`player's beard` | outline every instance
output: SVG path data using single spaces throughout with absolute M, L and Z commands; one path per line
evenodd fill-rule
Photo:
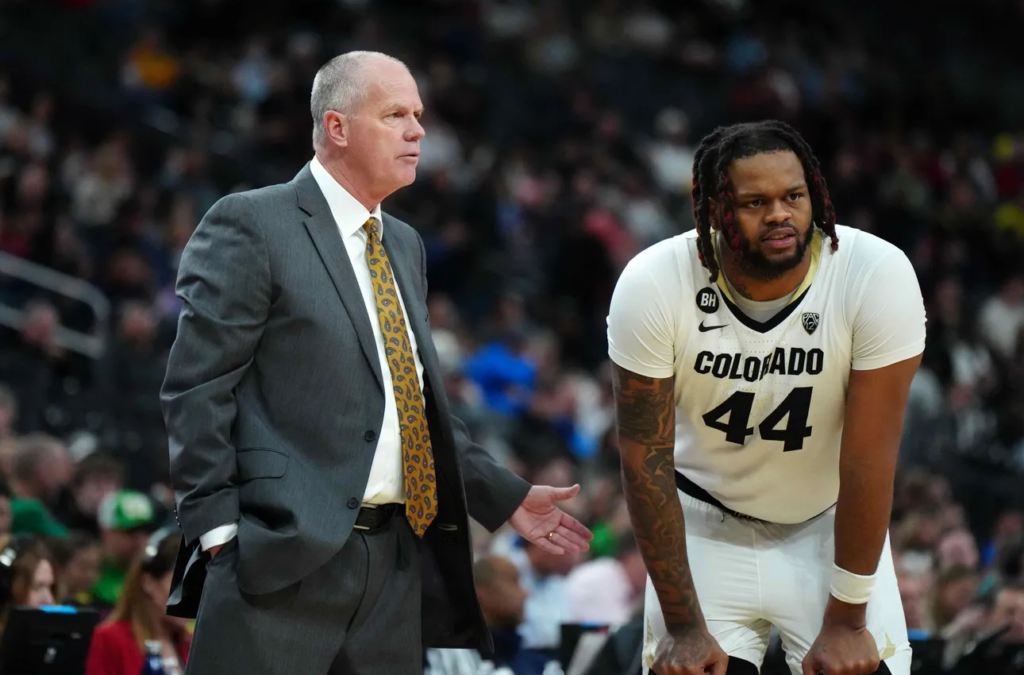
M 735 257 L 736 264 L 742 274 L 751 278 L 763 281 L 769 281 L 777 279 L 798 266 L 804 258 L 812 240 L 814 228 L 813 222 L 808 228 L 804 237 L 797 239 L 795 251 L 786 257 L 771 259 L 766 256 L 762 250 L 760 241 L 751 241 L 740 234 L 740 250 Z

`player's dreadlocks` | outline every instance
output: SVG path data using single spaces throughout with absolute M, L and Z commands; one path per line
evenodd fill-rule
M 835 212 L 818 161 L 805 141 L 796 130 L 781 121 L 768 120 L 717 128 L 703 139 L 694 156 L 692 198 L 694 219 L 698 235 L 698 251 L 701 262 L 709 271 L 712 284 L 717 280 L 719 270 L 713 247 L 710 217 L 710 200 L 716 198 L 720 205 L 720 225 L 722 232 L 733 251 L 740 254 L 740 233 L 734 222 L 734 198 L 728 175 L 728 169 L 732 161 L 764 153 L 790 150 L 795 153 L 803 167 L 810 193 L 812 208 L 812 226 L 816 226 L 830 237 L 832 250 L 838 250 L 838 239 L 835 229 Z

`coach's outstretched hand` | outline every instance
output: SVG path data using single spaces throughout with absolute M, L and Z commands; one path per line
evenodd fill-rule
M 557 507 L 556 502 L 570 499 L 579 493 L 580 488 L 578 484 L 568 488 L 558 488 L 546 486 L 533 486 L 522 503 L 512 515 L 509 522 L 515 531 L 530 542 L 552 554 L 579 553 L 589 550 L 589 543 L 593 536 L 589 529 Z
M 847 625 L 826 623 L 802 663 L 802 675 L 873 675 L 880 666 L 880 658 L 875 640 L 865 627 L 852 627 Z
M 714 638 L 703 626 L 679 633 L 670 633 L 659 640 L 651 670 L 652 675 L 725 675 L 727 670 L 728 657 Z

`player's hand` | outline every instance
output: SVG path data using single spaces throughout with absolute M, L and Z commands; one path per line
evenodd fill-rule
M 825 624 L 802 663 L 802 675 L 872 675 L 879 668 L 880 662 L 879 652 L 875 640 L 866 628 L 845 626 L 840 624 Z
M 654 675 L 726 675 L 728 657 L 716 641 L 703 626 L 685 632 L 666 635 L 660 639 L 650 671 Z

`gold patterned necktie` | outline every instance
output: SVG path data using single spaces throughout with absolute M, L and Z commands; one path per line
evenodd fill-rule
M 379 224 L 376 218 L 370 217 L 363 226 L 367 234 L 366 256 L 375 295 L 377 314 L 385 346 L 386 356 L 391 376 L 399 420 L 404 469 L 404 487 L 406 503 L 406 516 L 415 534 L 422 537 L 437 514 L 436 481 L 432 449 L 423 398 L 418 379 L 415 360 L 409 339 L 407 322 L 398 296 L 390 262 L 381 241 Z

